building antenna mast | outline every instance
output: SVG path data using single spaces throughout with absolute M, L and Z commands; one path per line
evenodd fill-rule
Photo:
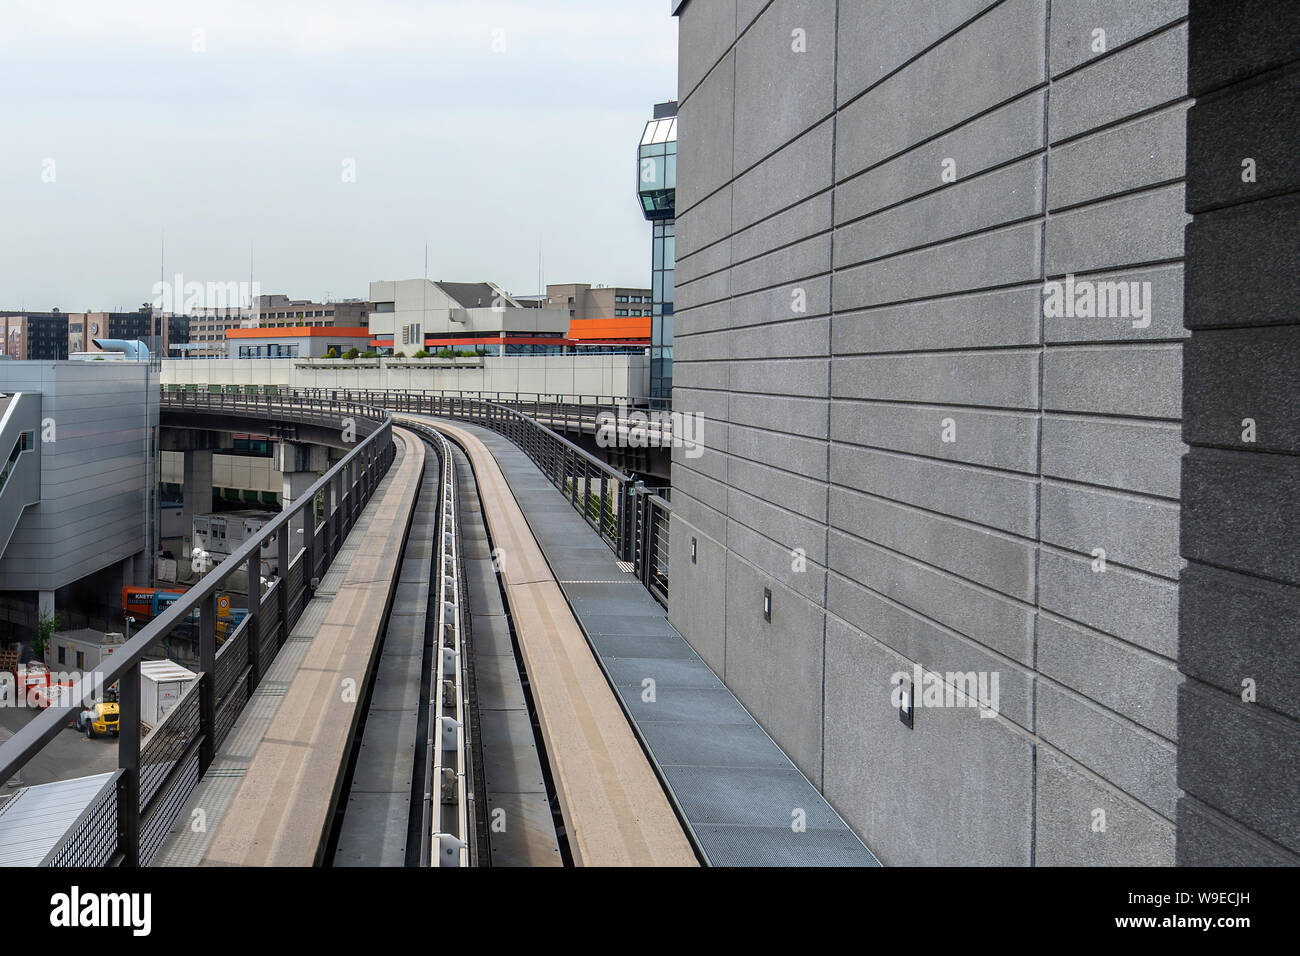
M 151 302 L 151 333 L 159 337 L 155 341 L 162 341 L 162 351 L 165 357 L 168 345 L 167 336 L 167 320 L 165 310 L 162 306 Z M 160 232 L 160 279 L 158 299 L 165 304 L 166 298 L 164 294 L 165 284 L 165 227 L 161 227 Z M 153 324 L 155 312 L 158 324 L 155 331 Z M 90 344 L 87 337 L 86 346 L 88 350 Z M 175 307 L 173 292 L 173 307 Z

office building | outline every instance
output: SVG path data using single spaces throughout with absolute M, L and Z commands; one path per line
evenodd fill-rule
M 322 302 L 307 300 L 294 300 L 280 294 L 258 294 L 253 306 L 225 307 L 195 310 L 188 318 L 190 348 L 183 350 L 192 357 L 225 357 L 228 351 L 227 332 L 252 328 L 288 330 L 302 328 L 366 327 L 369 303 L 356 299 Z
M 378 281 L 370 283 L 370 299 L 374 306 L 368 318 L 372 346 L 387 354 L 403 354 L 409 357 L 419 351 L 436 352 L 446 348 L 500 355 L 552 354 L 562 352 L 567 340 L 570 319 L 567 307 L 526 307 L 492 282 L 464 283 L 415 279 L 392 281 Z
M 143 362 L 0 361 L 0 452 L 8 461 L 0 491 L 0 606 L 9 608 L 28 599 L 46 612 L 81 586 L 110 596 L 126 585 L 149 582 L 154 535 L 155 453 L 159 423 L 159 377 L 157 369 Z
M 647 288 L 593 286 L 582 284 L 548 284 L 546 296 L 541 300 L 546 306 L 568 310 L 570 318 L 567 347 L 569 351 L 587 353 L 595 351 L 623 351 L 649 349 L 651 341 L 652 292 Z
M 651 290 L 647 288 L 633 288 L 602 286 L 593 286 L 586 284 L 548 284 L 544 304 L 554 308 L 567 309 L 571 320 L 578 322 L 619 317 L 643 317 L 648 320 L 652 314 Z
M 245 359 L 306 358 L 341 357 L 352 350 L 362 353 L 371 350 L 369 328 L 364 325 L 353 327 L 304 325 L 229 329 L 225 332 L 228 357 Z
M 69 316 L 56 310 L 49 312 L 11 312 L 0 315 L 0 329 L 3 333 L 3 354 L 10 359 L 23 360 L 63 360 L 68 358 L 68 338 Z
M 68 314 L 68 354 L 102 352 L 94 340 L 113 339 L 143 342 L 155 355 L 165 355 L 172 344 L 182 344 L 188 341 L 189 317 L 182 315 L 164 316 L 147 305 L 134 312 L 89 312 Z

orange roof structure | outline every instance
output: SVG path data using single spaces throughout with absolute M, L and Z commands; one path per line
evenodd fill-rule
M 368 338 L 370 334 L 369 329 L 365 327 L 297 326 L 275 328 L 265 327 L 228 329 L 225 334 L 227 339 L 260 338 L 313 337 L 331 337 Z
M 648 343 L 651 336 L 651 317 L 647 316 L 592 319 L 571 319 L 570 324 L 569 338 L 578 341 L 623 341 L 643 339 Z

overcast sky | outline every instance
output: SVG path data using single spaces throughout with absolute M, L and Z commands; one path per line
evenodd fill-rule
M 247 281 L 251 265 L 262 292 L 305 298 L 366 296 L 369 280 L 420 277 L 426 241 L 431 279 L 498 282 L 516 295 L 536 292 L 540 238 L 547 281 L 648 285 L 650 237 L 635 200 L 635 147 L 653 104 L 676 96 L 676 28 L 667 0 L 88 0 L 0 0 L 0 308 L 132 309 L 152 297 L 164 232 L 167 275 L 181 271 L 187 281 Z M 355 162 L 355 182 L 344 182 L 345 161 Z

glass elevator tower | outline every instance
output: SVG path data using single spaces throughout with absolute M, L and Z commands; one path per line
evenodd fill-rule
M 675 245 L 675 200 L 677 145 L 677 102 L 655 104 L 653 119 L 646 124 L 638 150 L 638 196 L 644 217 L 652 223 L 652 302 L 650 396 L 654 407 L 665 407 L 671 402 Z

